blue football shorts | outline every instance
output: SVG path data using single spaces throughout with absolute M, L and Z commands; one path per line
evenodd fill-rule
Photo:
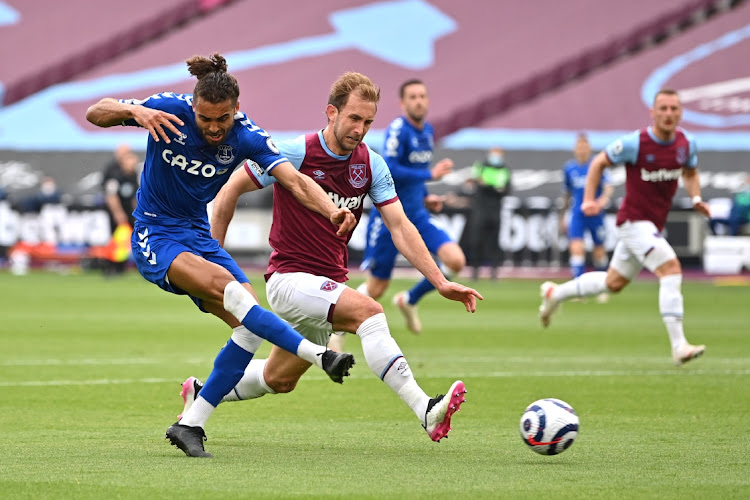
M 370 271 L 371 275 L 379 279 L 390 279 L 394 268 L 398 252 L 386 227 L 379 212 L 373 211 L 368 221 L 366 246 L 363 258 L 362 269 Z M 410 219 L 419 232 L 429 251 L 433 254 L 437 254 L 438 249 L 444 244 L 453 241 L 448 233 L 439 225 L 438 221 L 426 211 Z
M 593 216 L 586 216 L 580 211 L 577 213 L 574 212 L 570 219 L 568 227 L 568 239 L 583 239 L 586 230 L 590 233 L 593 242 L 595 246 L 603 245 L 606 234 L 604 223 L 604 213 Z
M 249 279 L 232 258 L 219 244 L 217 240 L 212 238 L 208 230 L 194 227 L 187 228 L 157 225 L 136 221 L 131 239 L 131 245 L 134 260 L 139 271 L 145 279 L 155 284 L 164 290 L 179 295 L 185 295 L 186 292 L 170 284 L 167 277 L 167 271 L 176 257 L 183 252 L 189 252 L 221 266 L 228 270 L 236 280 L 242 283 L 248 283 Z M 202 300 L 191 296 L 193 300 L 199 308 Z

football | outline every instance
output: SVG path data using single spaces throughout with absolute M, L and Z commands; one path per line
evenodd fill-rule
M 520 420 L 520 431 L 522 439 L 529 448 L 537 453 L 544 455 L 555 455 L 563 452 L 572 445 L 577 436 L 579 428 L 579 418 L 572 406 L 561 400 L 552 398 L 536 400 L 526 408 Z

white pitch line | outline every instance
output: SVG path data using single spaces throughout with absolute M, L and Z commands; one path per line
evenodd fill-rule
M 73 386 L 98 385 L 142 384 L 171 383 L 176 383 L 178 379 L 148 378 L 142 379 L 104 379 L 82 380 L 60 380 L 38 381 L 1 382 L 0 387 L 34 387 L 57 386 Z
M 86 366 L 129 365 L 156 365 L 160 366 L 182 364 L 204 364 L 210 367 L 213 363 L 214 357 L 205 357 L 179 358 L 175 357 L 167 358 L 141 357 L 123 358 L 92 358 L 70 359 L 51 358 L 47 359 L 16 359 L 0 360 L 0 367 L 53 366 Z M 610 358 L 599 356 L 581 356 L 558 358 L 523 356 L 515 356 L 499 359 L 494 356 L 478 356 L 473 354 L 469 357 L 474 364 L 485 364 L 496 366 L 499 362 L 508 365 L 528 364 L 549 366 L 557 364 L 596 365 L 605 364 L 611 368 Z M 657 367 L 669 362 L 668 357 L 662 356 L 640 356 L 628 358 L 628 363 L 616 363 L 623 365 L 649 365 Z M 750 358 L 721 358 L 711 357 L 710 361 L 712 365 L 733 366 L 750 366 Z M 430 362 L 455 362 L 455 356 L 434 355 L 429 357 Z M 412 362 L 416 363 L 421 361 L 412 357 Z
M 23 366 L 76 366 L 80 365 L 84 366 L 115 365 L 163 365 L 169 363 L 174 363 L 176 359 L 152 358 L 114 358 L 112 359 L 41 359 L 19 360 L 12 360 L 0 361 L 0 366 L 6 367 Z M 212 363 L 213 359 L 207 358 L 189 358 L 179 360 L 180 363 L 192 364 L 207 363 Z
M 434 375 L 422 375 L 420 379 L 453 378 L 467 379 L 476 378 L 504 378 L 553 377 L 590 377 L 655 376 L 745 376 L 750 375 L 750 369 L 740 370 L 703 370 L 675 368 L 671 370 L 603 370 L 512 372 L 489 372 Z M 134 384 L 146 384 L 179 383 L 176 378 L 143 378 L 141 379 L 108 379 L 74 380 L 27 381 L 7 382 L 0 382 L 0 387 L 31 387 L 64 386 L 107 385 Z M 310 380 L 328 380 L 321 374 L 307 374 L 304 378 Z M 349 377 L 351 379 L 361 379 L 372 378 L 371 374 L 360 374 Z

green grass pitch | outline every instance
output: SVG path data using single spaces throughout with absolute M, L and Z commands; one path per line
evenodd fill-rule
M 681 368 L 672 366 L 667 336 L 658 313 L 658 285 L 644 278 L 602 306 L 593 301 L 566 303 L 546 331 L 537 324 L 538 280 L 479 281 L 475 286 L 486 296 L 474 316 L 434 294 L 420 305 L 424 334 L 409 335 L 389 298 L 411 281 L 396 280 L 384 302 L 391 328 L 422 388 L 431 395 L 445 391 L 455 378 L 465 381 L 468 401 L 454 418 L 451 438 L 433 444 L 411 412 L 366 366 L 357 337 L 348 335 L 348 347 L 358 360 L 350 378 L 342 385 L 332 384 L 320 371 L 310 370 L 293 393 L 221 405 L 207 425 L 207 448 L 213 459 L 191 459 L 165 441 L 163 433 L 181 411 L 180 384 L 189 374 L 205 379 L 229 332 L 217 319 L 198 312 L 188 299 L 164 293 L 133 272 L 121 279 L 104 280 L 100 275 L 38 272 L 20 278 L 0 271 L 0 496 L 7 498 L 181 498 L 471 498 L 750 498 L 750 339 L 748 335 L 749 287 L 719 287 L 707 281 L 683 284 L 688 340 L 708 345 L 705 356 Z M 575 407 L 582 423 L 576 444 L 560 456 L 544 457 L 527 450 L 519 436 L 519 419 L 527 404 L 542 397 L 559 397 Z M 257 285 L 262 283 L 259 271 L 250 273 Z

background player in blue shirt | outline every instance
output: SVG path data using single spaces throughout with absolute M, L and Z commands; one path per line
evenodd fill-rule
M 436 221 L 429 212 L 442 210 L 442 198 L 428 193 L 425 183 L 431 180 L 439 180 L 452 171 L 453 163 L 451 159 L 442 159 L 430 170 L 434 145 L 434 136 L 432 126 L 424 120 L 430 104 L 425 83 L 413 78 L 400 85 L 400 101 L 403 114 L 392 122 L 387 129 L 383 155 L 394 179 L 397 194 L 403 205 L 405 213 L 416 227 L 431 253 L 437 256 L 444 265 L 454 273 L 459 273 L 467 261 L 461 248 Z M 390 235 L 377 210 L 372 209 L 368 223 L 366 248 L 362 268 L 370 270 L 370 277 L 357 290 L 378 300 L 388 288 L 398 253 Z M 407 292 L 399 292 L 394 297 L 394 302 L 406 317 L 408 329 L 415 333 L 420 333 L 422 328 L 416 307 L 417 302 L 435 287 L 424 278 Z
M 604 246 L 605 234 L 604 220 L 605 214 L 603 210 L 609 202 L 614 190 L 609 173 L 605 170 L 596 192 L 596 201 L 599 205 L 601 211 L 596 215 L 586 216 L 581 210 L 587 174 L 591 160 L 591 147 L 586 134 L 579 134 L 574 147 L 574 159 L 569 160 L 564 166 L 565 201 L 561 215 L 561 226 L 565 226 L 565 209 L 570 206 L 569 216 L 567 222 L 567 235 L 569 242 L 569 260 L 572 277 L 576 278 L 584 273 L 586 262 L 584 236 L 587 230 L 590 234 L 594 245 L 592 253 L 594 266 L 596 270 L 602 271 L 607 269 L 608 261 L 606 250 Z M 608 296 L 605 292 L 599 297 L 599 301 L 605 301 Z
M 189 456 L 212 456 L 203 449 L 205 423 L 222 397 L 236 385 L 263 338 L 325 370 L 334 381 L 341 382 L 353 363 L 352 355 L 337 354 L 307 340 L 274 314 L 260 307 L 256 295 L 244 273 L 217 241 L 211 237 L 206 206 L 228 180 L 235 167 L 248 160 L 260 171 L 269 172 L 308 207 L 340 226 L 339 233 L 343 234 L 353 228 L 356 222 L 350 210 L 337 208 L 321 188 L 310 178 L 299 173 L 278 150 L 269 135 L 239 111 L 239 84 L 228 72 L 225 58 L 215 53 L 211 58 L 195 56 L 187 61 L 190 74 L 199 78 L 192 94 L 160 93 L 143 100 L 118 100 L 106 98 L 89 108 L 86 116 L 91 123 L 103 127 L 122 125 L 142 126 L 150 131 L 146 159 L 137 196 L 136 220 L 131 242 L 136 266 L 145 278 L 168 292 L 189 295 L 202 311 L 213 313 L 234 329 L 230 339 L 217 356 L 211 373 L 200 396 L 180 421 L 169 427 L 166 437 Z

